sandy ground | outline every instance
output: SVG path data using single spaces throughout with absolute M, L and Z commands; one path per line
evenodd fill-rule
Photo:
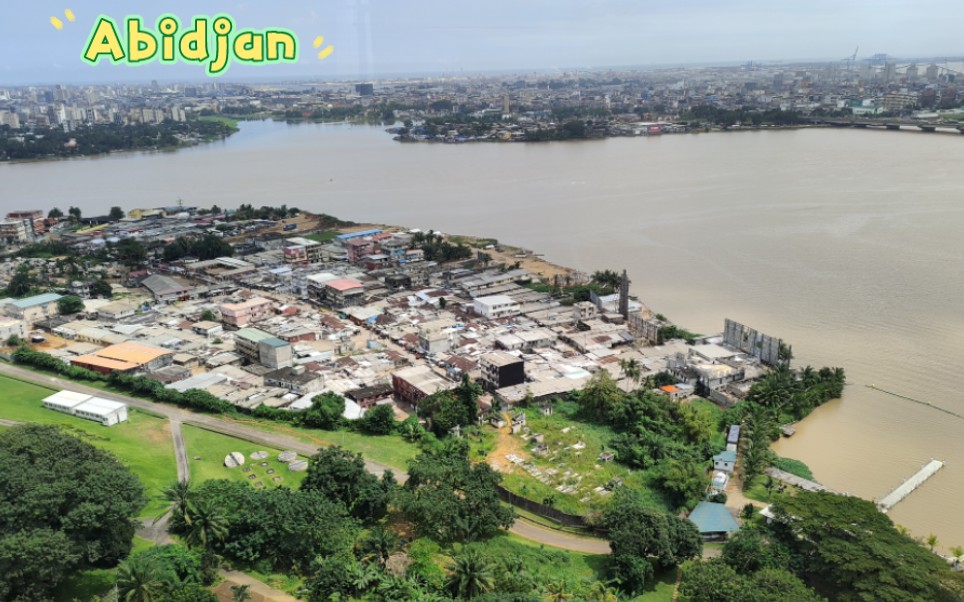
M 495 447 L 491 453 L 486 458 L 487 463 L 494 469 L 500 472 L 513 472 L 515 467 L 505 456 L 512 454 L 524 459 L 528 459 L 529 455 L 521 438 L 511 434 L 510 417 L 507 412 L 502 412 L 503 419 L 506 420 L 506 426 L 498 430 Z
M 64 339 L 52 333 L 44 332 L 43 334 L 46 339 L 43 343 L 33 345 L 33 348 L 38 351 L 44 351 L 52 349 L 59 349 L 68 346 L 68 342 Z

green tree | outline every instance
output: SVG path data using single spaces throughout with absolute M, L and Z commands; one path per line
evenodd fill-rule
M 173 505 L 170 507 L 171 519 L 170 525 L 172 530 L 176 533 L 185 533 L 191 522 L 192 504 L 195 498 L 194 491 L 189 480 L 179 480 L 174 482 L 162 491 L 162 498 Z M 162 515 L 155 519 L 155 522 L 167 514 L 166 510 Z
M 15 298 L 23 297 L 29 294 L 34 285 L 34 279 L 28 264 L 24 263 L 17 267 L 16 271 L 8 284 L 6 294 Z
M 797 567 L 799 576 L 815 584 L 819 592 L 828 594 L 839 600 L 869 600 L 894 601 L 959 599 L 961 583 L 958 576 L 953 576 L 943 560 L 909 537 L 900 533 L 886 515 L 879 512 L 873 503 L 854 497 L 840 496 L 824 492 L 812 493 L 802 491 L 792 496 L 778 495 L 772 506 L 775 518 L 770 528 L 772 535 L 790 551 L 791 566 Z
M 189 503 L 190 507 L 188 513 L 190 521 L 186 526 L 186 541 L 189 547 L 210 550 L 216 543 L 224 540 L 228 532 L 228 523 L 223 514 L 210 503 L 200 498 Z
M 491 565 L 474 547 L 470 547 L 460 554 L 454 557 L 448 578 L 446 580 L 446 590 L 452 595 L 458 598 L 470 600 L 491 590 L 493 583 L 493 578 Z
M 171 577 L 161 572 L 158 564 L 146 556 L 136 555 L 121 563 L 118 569 L 116 585 L 117 589 L 118 599 L 124 602 L 163 602 Z
M 252 595 L 249 591 L 250 585 L 246 584 L 236 585 L 231 586 L 231 599 L 235 602 L 245 602 L 251 599 Z
M 0 430 L 0 578 L 0 591 L 18 586 L 9 579 L 36 583 L 32 591 L 39 593 L 74 569 L 113 566 L 129 553 L 136 523 L 135 519 L 146 502 L 143 488 L 131 472 L 108 453 L 50 426 L 26 425 Z M 49 560 L 51 554 L 59 557 L 53 566 L 43 567 L 33 563 Z M 31 555 L 35 558 L 29 562 L 12 566 Z
M 395 427 L 394 412 L 391 404 L 380 404 L 366 411 L 365 415 L 359 420 L 359 427 L 363 432 L 374 435 L 387 435 L 393 432 Z
M 330 392 L 326 392 L 312 397 L 312 405 L 302 413 L 301 418 L 303 424 L 308 427 L 330 430 L 334 428 L 342 419 L 345 409 L 345 399 L 338 394 Z
M 702 541 L 695 525 L 687 519 L 683 519 L 646 506 L 637 492 L 621 486 L 616 490 L 611 503 L 603 515 L 602 523 L 607 529 L 612 553 L 610 557 L 610 573 L 620 584 L 622 588 L 631 593 L 642 591 L 653 574 L 648 558 L 661 567 L 669 567 L 688 559 L 698 557 L 702 552 Z
M 115 245 L 114 249 L 117 259 L 127 266 L 132 267 L 142 266 L 145 262 L 147 258 L 147 249 L 144 244 L 137 240 L 132 238 L 125 238 Z
M 689 508 L 696 505 L 702 498 L 709 482 L 705 467 L 695 462 L 688 462 L 670 458 L 661 464 L 657 472 L 657 480 L 661 487 L 672 496 L 672 501 L 676 506 Z
M 622 401 L 624 394 L 619 390 L 616 382 L 607 370 L 599 370 L 590 379 L 579 396 L 579 403 L 582 410 L 591 419 L 603 422 L 608 420 L 611 410 Z
M 82 219 L 82 214 L 81 209 L 77 207 L 71 206 L 68 211 L 68 213 L 72 222 L 78 222 Z
M 69 315 L 81 312 L 85 309 L 83 300 L 80 297 L 72 295 L 62 296 L 58 301 L 58 310 L 61 315 Z
M 109 283 L 104 280 L 95 280 L 90 285 L 90 291 L 92 296 L 110 299 L 113 294 L 113 290 Z
M 118 221 L 126 217 L 126 214 L 122 208 L 118 206 L 113 206 L 110 210 L 108 217 L 113 221 Z
M 63 212 L 59 208 L 55 207 L 48 212 L 48 218 L 55 219 L 59 219 L 64 216 Z
M 334 502 L 340 503 L 353 516 L 371 523 L 380 519 L 386 514 L 389 499 L 394 489 L 394 479 L 388 472 L 381 482 L 367 470 L 362 455 L 336 446 L 319 449 L 318 453 L 310 459 L 307 475 L 301 485 L 302 490 L 315 492 Z
M 211 309 L 205 308 L 200 315 L 200 321 L 217 321 L 217 318 L 215 314 Z
M 502 478 L 486 464 L 469 465 L 468 446 L 464 440 L 449 438 L 437 447 L 425 450 L 410 462 L 409 477 L 398 496 L 400 506 L 412 522 L 417 533 L 443 542 L 472 540 L 489 538 L 512 524 L 514 517 L 512 510 L 502 505 L 496 488 Z

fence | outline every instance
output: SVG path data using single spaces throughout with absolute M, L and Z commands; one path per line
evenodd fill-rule
M 597 532 L 603 532 L 600 528 L 590 525 L 583 516 L 567 514 L 561 511 L 518 495 L 500 486 L 497 486 L 498 495 L 503 501 L 532 513 L 555 521 L 567 527 L 583 529 L 589 530 Z

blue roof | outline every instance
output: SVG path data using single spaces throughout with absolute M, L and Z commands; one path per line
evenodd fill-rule
M 713 533 L 727 533 L 739 530 L 739 526 L 724 504 L 703 501 L 699 503 L 689 516 L 689 520 L 696 524 L 698 529 L 701 534 Z
M 713 457 L 713 462 L 719 461 L 735 463 L 737 456 L 736 452 L 727 450 L 721 452 Z
M 371 236 L 379 234 L 383 231 L 379 229 L 371 229 L 367 230 L 339 235 L 335 239 L 342 241 L 354 238 L 367 236 Z
M 24 309 L 57 301 L 61 298 L 61 295 L 54 293 L 47 293 L 35 296 L 12 301 L 12 304 L 20 309 Z
M 732 425 L 729 430 L 729 433 L 727 439 L 727 443 L 737 443 L 740 435 L 740 425 Z
M 259 341 L 259 344 L 264 344 L 274 348 L 281 348 L 289 345 L 289 343 L 275 337 L 269 337 Z

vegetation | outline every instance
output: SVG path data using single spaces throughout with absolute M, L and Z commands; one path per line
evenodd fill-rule
M 72 315 L 84 311 L 84 302 L 80 297 L 73 295 L 62 296 L 58 301 L 58 312 L 62 315 Z
M 411 462 L 408 473 L 409 477 L 399 494 L 398 505 L 411 522 L 416 532 L 440 542 L 471 541 L 490 538 L 513 523 L 513 511 L 500 503 L 496 488 L 502 478 L 486 464 L 471 465 L 468 459 L 468 446 L 462 439 L 448 438 L 436 447 L 425 450 Z
M 866 601 L 959 600 L 964 592 L 964 576 L 949 570 L 945 562 L 918 542 L 904 535 L 871 503 L 858 498 L 800 491 L 792 495 L 777 495 L 772 508 L 776 518 L 772 523 L 747 526 L 724 545 L 721 558 L 709 562 L 688 564 L 684 568 L 679 599 L 691 602 L 716 601 L 766 601 L 775 599 L 808 602 L 828 599 L 843 601 Z
M 425 259 L 430 261 L 445 262 L 472 258 L 474 254 L 471 247 L 463 243 L 453 244 L 445 240 L 441 234 L 432 232 L 417 232 L 413 234 L 412 245 L 415 248 L 420 248 L 424 251 Z
M 310 462 L 307 478 L 302 482 L 301 490 L 316 492 L 333 502 L 340 503 L 350 515 L 368 524 L 372 524 L 386 515 L 390 498 L 395 492 L 396 484 L 393 474 L 388 470 L 380 480 L 367 471 L 362 454 L 356 454 L 338 447 L 321 448 Z
M 166 261 L 175 261 L 189 256 L 201 260 L 208 260 L 220 257 L 232 257 L 235 249 L 228 242 L 213 234 L 206 234 L 199 237 L 179 237 L 164 247 L 163 256 Z
M 111 455 L 50 426 L 25 425 L 0 432 L 0 582 L 0 597 L 6 600 L 31 601 L 47 599 L 70 572 L 83 568 L 112 566 L 129 553 L 135 526 L 134 519 L 146 502 L 143 488 L 134 476 Z
M 612 502 L 603 517 L 602 523 L 607 529 L 612 553 L 609 560 L 609 572 L 622 589 L 630 593 L 639 593 L 650 583 L 655 573 L 654 567 L 668 568 L 688 559 L 699 557 L 702 551 L 702 540 L 695 526 L 691 521 L 647 507 L 635 492 L 627 488 L 621 487 L 615 491 Z
M 693 108 L 682 116 L 684 120 L 703 122 L 724 127 L 728 127 L 739 124 L 745 126 L 776 125 L 785 126 L 806 123 L 801 114 L 795 111 L 784 111 L 780 109 L 757 110 L 744 107 L 739 109 L 730 110 L 710 105 L 702 105 Z
M 234 132 L 223 123 L 203 121 L 177 122 L 166 121 L 159 124 L 132 124 L 128 125 L 104 124 L 81 126 L 66 132 L 60 127 L 6 130 L 7 135 L 0 138 L 0 161 L 93 155 L 122 150 L 138 150 L 168 148 L 192 144 L 198 141 L 223 138 Z

